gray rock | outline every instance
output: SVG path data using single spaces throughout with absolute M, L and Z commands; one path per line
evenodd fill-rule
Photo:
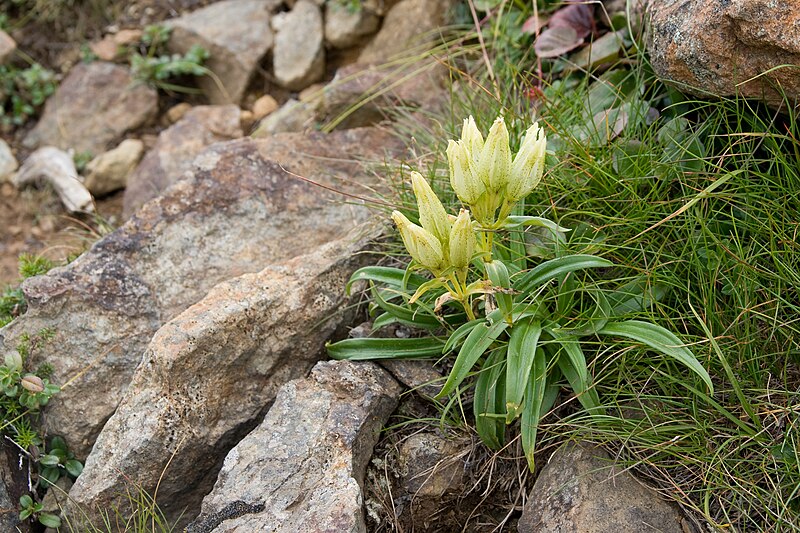
M 398 452 L 401 474 L 401 486 L 417 503 L 416 507 L 432 512 L 436 510 L 437 504 L 447 493 L 458 494 L 462 492 L 465 476 L 465 459 L 471 451 L 471 443 L 446 437 L 436 433 L 428 432 L 413 434 L 403 441 Z
M 144 143 L 137 139 L 126 139 L 115 148 L 96 157 L 86 165 L 84 185 L 94 196 L 101 196 L 126 187 L 130 175 L 141 158 L 144 151 Z
M 10 148 L 6 141 L 0 139 L 0 184 L 11 180 L 13 173 L 18 169 L 19 165 Z
M 260 61 L 273 45 L 273 35 L 269 25 L 272 14 L 282 3 L 278 0 L 223 0 L 173 20 L 168 21 L 164 24 L 173 29 L 168 46 L 172 53 L 185 53 L 194 45 L 200 45 L 211 53 L 205 65 L 216 75 L 199 77 L 198 83 L 213 104 L 238 104 L 244 94 L 248 84 Z
M 539 475 L 526 503 L 517 529 L 521 533 L 545 532 L 552 533 L 605 533 L 612 531 L 619 533 L 639 533 L 643 531 L 670 533 L 684 533 L 690 527 L 676 506 L 663 500 L 655 491 L 638 482 L 630 473 L 615 465 L 607 453 L 596 447 L 569 443 L 555 452 Z
M 782 95 L 776 88 L 780 87 L 787 97 L 791 107 L 800 99 L 800 72 L 795 68 L 775 68 L 800 63 L 800 13 L 795 2 L 784 0 L 652 0 L 648 2 L 649 27 L 647 45 L 654 71 L 661 77 L 675 82 L 681 90 L 702 96 L 717 95 L 727 96 L 738 95 L 762 99 L 775 108 L 785 105 Z
M 105 422 L 114 412 L 151 337 L 160 326 L 203 297 L 213 286 L 232 277 L 261 270 L 268 264 L 285 260 L 338 237 L 366 216 L 361 209 L 342 209 L 342 197 L 292 176 L 286 170 L 333 188 L 363 195 L 374 178 L 350 158 L 382 159 L 387 152 L 400 151 L 396 140 L 382 132 L 364 128 L 331 134 L 282 134 L 260 141 L 242 140 L 214 145 L 199 157 L 191 178 L 175 185 L 166 195 L 147 205 L 122 227 L 97 242 L 90 250 L 69 265 L 25 281 L 22 288 L 29 306 L 26 314 L 0 330 L 0 348 L 13 349 L 23 334 L 33 335 L 47 327 L 56 331 L 50 348 L 31 355 L 32 368 L 46 361 L 54 366 L 54 382 L 60 384 L 73 380 L 44 409 L 44 429 L 62 435 L 79 458 L 85 458 Z
M 255 138 L 263 138 L 271 136 L 277 133 L 288 132 L 299 132 L 308 130 L 312 128 L 316 117 L 316 106 L 313 104 L 290 99 L 274 112 L 268 115 L 259 122 L 251 136 Z
M 223 521 L 214 531 L 219 533 L 238 531 L 268 531 L 290 533 L 305 531 L 361 532 L 366 531 L 361 509 L 364 498 L 361 490 L 366 467 L 382 426 L 396 406 L 400 388 L 383 370 L 371 363 L 337 362 L 318 362 L 308 378 L 293 381 L 283 386 L 263 422 L 228 454 L 213 490 L 203 501 L 203 513 L 187 531 L 194 532 L 236 500 L 263 504 L 264 510 Z
M 299 0 L 290 11 L 274 18 L 273 27 L 276 32 L 273 54 L 273 66 L 275 78 L 280 85 L 291 90 L 300 90 L 321 79 L 325 72 L 325 63 L 322 14 L 318 5 L 310 0 Z
M 324 31 L 326 43 L 335 48 L 346 48 L 354 46 L 365 37 L 373 33 L 379 28 L 380 18 L 368 5 L 363 5 L 357 9 L 353 9 L 337 1 L 329 2 L 325 6 L 325 22 Z
M 443 24 L 446 20 L 447 13 L 452 4 L 452 0 L 402 0 L 389 10 L 384 19 L 381 29 L 359 55 L 358 62 L 363 63 L 385 63 L 389 58 L 405 53 L 418 46 L 425 44 L 425 37 L 429 43 L 433 37 L 427 34 Z
M 0 530 L 9 532 L 28 533 L 32 531 L 29 521 L 19 521 L 19 498 L 23 495 L 28 493 L 27 487 L 28 483 L 28 470 L 22 466 L 17 449 L 4 440 L 0 444 Z
M 5 64 L 17 49 L 17 45 L 13 38 L 12 38 L 4 31 L 0 29 L 0 64 Z
M 131 481 L 152 494 L 158 484 L 160 507 L 168 519 L 196 515 L 203 497 L 209 492 L 225 454 L 261 420 L 282 384 L 305 375 L 324 355 L 324 342 L 353 314 L 343 310 L 347 300 L 342 288 L 353 271 L 372 260 L 364 251 L 380 232 L 374 224 L 365 224 L 350 235 L 315 249 L 307 245 L 301 247 L 312 252 L 217 285 L 206 297 L 163 326 L 153 338 L 120 405 L 102 431 L 70 495 L 70 500 L 86 509 L 105 509 L 127 505 L 121 494 Z M 281 415 L 290 427 L 302 431 L 316 429 L 311 410 L 305 414 Z M 336 415 L 330 423 L 345 441 L 348 437 L 344 420 Z M 246 503 L 254 503 L 247 487 L 235 485 Z M 303 505 L 301 501 L 276 501 L 275 510 L 281 505 Z M 340 458 L 331 450 L 322 456 L 335 462 Z M 359 385 L 345 378 L 343 382 L 357 390 Z M 279 433 L 273 421 L 266 431 Z M 278 437 L 272 446 L 286 446 Z M 341 226 L 353 227 L 353 223 L 339 222 Z M 231 503 L 214 500 L 214 505 Z M 316 217 L 308 210 L 303 216 Z M 282 511 L 278 518 L 288 518 Z
M 158 109 L 158 97 L 156 91 L 144 84 L 135 82 L 126 68 L 111 63 L 95 62 L 89 64 L 81 63 L 75 66 L 46 103 L 43 115 L 33 130 L 25 138 L 23 143 L 28 149 L 48 144 L 63 149 L 74 149 L 77 153 L 86 152 L 95 155 L 106 151 L 111 143 L 117 142 L 128 132 L 143 125 L 155 116 Z
M 159 196 L 171 185 L 181 179 L 192 167 L 193 160 L 203 149 L 214 143 L 242 137 L 243 133 L 240 126 L 240 109 L 235 105 L 223 106 L 196 106 L 187 111 L 179 121 L 161 132 L 155 145 L 145 156 L 133 173 L 129 176 L 124 198 L 123 215 L 126 219 L 148 201 Z
M 32 153 L 25 161 L 12 180 L 15 186 L 20 189 L 31 185 L 48 184 L 53 188 L 64 206 L 70 212 L 94 212 L 94 204 L 92 196 L 79 179 L 73 159 L 70 155 L 63 151 L 53 147 L 43 147 Z

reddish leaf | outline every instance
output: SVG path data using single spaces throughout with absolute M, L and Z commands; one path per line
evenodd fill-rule
M 579 36 L 573 28 L 568 26 L 561 26 L 553 27 L 551 26 L 539 35 L 534 45 L 534 49 L 538 57 L 543 58 L 554 58 L 570 51 L 576 48 L 583 43 L 583 38 Z
M 534 34 L 538 34 L 544 26 L 548 24 L 549 16 L 544 14 L 539 14 L 538 17 L 535 15 L 528 18 L 523 25 L 521 29 L 522 33 Z
M 595 30 L 595 23 L 593 13 L 593 6 L 585 4 L 580 4 L 572 3 L 554 13 L 549 21 L 549 28 L 567 27 L 572 28 L 580 39 L 585 38 Z

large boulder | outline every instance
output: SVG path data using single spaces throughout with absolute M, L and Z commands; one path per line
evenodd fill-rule
M 0 347 L 13 350 L 23 334 L 34 335 L 47 327 L 56 333 L 49 350 L 33 353 L 29 362 L 33 368 L 46 361 L 53 366 L 55 383 L 71 382 L 48 404 L 43 420 L 45 430 L 63 435 L 79 457 L 85 458 L 106 420 L 113 414 L 150 339 L 159 327 L 205 296 L 212 287 L 225 280 L 301 254 L 318 245 L 339 238 L 369 217 L 363 207 L 342 208 L 343 197 L 317 185 L 365 196 L 376 181 L 354 158 L 380 160 L 388 153 L 399 151 L 398 142 L 387 134 L 370 128 L 325 134 L 283 134 L 259 141 L 244 139 L 215 145 L 199 156 L 189 178 L 176 184 L 162 197 L 148 204 L 123 226 L 96 243 L 89 251 L 67 266 L 25 281 L 22 287 L 28 304 L 28 312 L 0 330 Z
M 260 61 L 273 45 L 273 36 L 270 26 L 271 15 L 281 4 L 281 0 L 224 0 L 164 23 L 173 30 L 167 47 L 174 53 L 186 53 L 193 45 L 199 45 L 209 51 L 210 55 L 206 65 L 215 75 L 199 77 L 198 83 L 213 104 L 239 103 L 253 74 L 257 69 Z
M 526 503 L 518 527 L 519 533 L 605 533 L 611 531 L 618 533 L 639 533 L 643 531 L 659 531 L 663 533 L 692 533 L 691 527 L 676 506 L 663 500 L 656 492 L 640 483 L 627 471 L 614 464 L 608 454 L 601 449 L 586 445 L 577 445 L 570 443 L 555 452 L 539 475 Z
M 713 95 L 724 96 L 738 95 L 761 99 L 775 107 L 785 105 L 780 90 L 788 97 L 790 107 L 794 105 L 800 96 L 800 71 L 788 65 L 800 64 L 800 8 L 795 0 L 649 0 L 647 7 L 649 26 L 647 45 L 653 67 L 660 77 L 675 82 L 681 90 L 703 96 Z
M 240 531 L 269 531 L 283 533 L 309 531 L 364 532 L 365 528 L 362 507 L 364 500 L 362 489 L 365 470 L 382 427 L 397 404 L 400 387 L 387 373 L 372 363 L 334 362 L 319 362 L 312 371 L 310 377 L 293 381 L 283 386 L 263 422 L 234 448 L 226 457 L 213 491 L 204 498 L 201 515 L 186 529 L 190 533 L 207 531 L 213 520 L 219 524 L 214 531 L 218 533 Z M 262 508 L 235 516 L 225 512 L 236 500 Z
M 73 149 L 79 153 L 100 154 L 122 138 L 126 132 L 142 126 L 154 117 L 158 109 L 158 96 L 155 90 L 132 78 L 127 68 L 107 62 L 94 62 L 89 64 L 80 63 L 72 69 L 53 95 L 47 100 L 43 114 L 36 126 L 24 139 L 23 144 L 29 148 L 50 145 L 63 149 Z
M 124 197 L 123 217 L 128 218 L 146 202 L 161 195 L 167 188 L 183 177 L 186 172 L 190 170 L 195 157 L 208 146 L 214 143 L 243 137 L 243 133 L 240 126 L 240 110 L 235 104 L 222 106 L 198 106 L 191 109 L 176 123 L 161 132 L 155 145 L 145 156 L 128 179 Z
M 70 492 L 72 516 L 118 507 L 126 515 L 124 491 L 132 482 L 152 495 L 158 486 L 160 508 L 168 519 L 196 515 L 203 497 L 209 492 L 226 453 L 260 422 L 282 384 L 305 375 L 324 355 L 324 344 L 341 325 L 352 319 L 353 310 L 346 311 L 344 285 L 353 271 L 375 259 L 364 253 L 381 230 L 373 223 L 357 228 L 353 234 L 320 247 L 301 246 L 312 252 L 217 285 L 206 297 L 163 326 L 153 338 L 118 409 L 105 426 L 85 464 L 85 468 Z M 283 417 L 289 428 L 310 429 L 318 422 L 306 419 L 296 409 Z M 246 501 L 253 497 L 244 486 L 236 486 Z M 293 502 L 281 501 L 270 507 L 274 511 Z M 279 433 L 273 421 L 266 432 Z M 289 445 L 276 438 L 273 447 Z M 264 486 L 264 480 L 252 487 L 253 492 Z M 318 393 L 319 407 L 324 405 L 323 395 Z M 335 416 L 331 424 L 346 422 Z M 333 452 L 330 460 L 344 459 Z M 313 212 L 301 214 L 315 220 Z

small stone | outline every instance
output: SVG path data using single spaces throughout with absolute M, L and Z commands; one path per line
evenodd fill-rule
M 120 46 L 125 46 L 139 42 L 141 39 L 143 34 L 142 30 L 136 29 L 122 29 L 113 35 L 114 42 Z
M 87 164 L 85 174 L 84 184 L 94 196 L 102 196 L 125 187 L 129 176 L 140 160 L 144 151 L 144 144 L 138 139 L 126 139 L 115 148 L 98 156 Z
M 4 31 L 0 29 L 0 64 L 5 64 L 15 51 L 16 51 L 17 45 L 13 38 L 12 38 Z
M 616 465 L 604 450 L 592 446 L 569 443 L 554 453 L 547 464 L 541 471 L 532 489 L 518 525 L 518 533 L 544 533 L 558 531 L 578 531 L 582 533 L 637 533 L 655 529 L 664 533 L 685 533 L 682 525 L 684 518 L 676 506 L 664 500 L 653 490 L 640 483 L 627 471 Z
M 323 83 L 316 83 L 309 86 L 298 93 L 298 101 L 315 105 L 321 104 L 323 97 L 323 93 L 324 89 L 327 85 Z
M 89 47 L 92 53 L 99 59 L 103 61 L 114 61 L 118 55 L 120 46 L 114 39 L 112 35 L 106 35 L 103 39 L 90 43 Z
M 257 99 L 252 106 L 252 111 L 254 119 L 257 121 L 262 119 L 271 113 L 278 109 L 279 105 L 275 98 L 268 94 L 265 94 Z
M 464 459 L 470 452 L 470 443 L 460 440 L 450 439 L 436 433 L 428 432 L 424 433 L 416 433 L 403 441 L 398 452 L 402 474 L 402 485 L 405 491 L 416 498 L 436 500 L 440 499 L 447 493 L 459 493 L 463 485 L 465 465 Z
M 300 90 L 321 79 L 325 72 L 325 64 L 322 14 L 318 5 L 310 0 L 299 0 L 292 9 L 277 20 L 274 25 L 276 33 L 273 54 L 273 65 L 275 78 L 280 85 L 291 90 Z
M 257 138 L 267 137 L 282 132 L 299 132 L 307 130 L 311 128 L 314 122 L 315 116 L 315 110 L 313 105 L 301 102 L 292 98 L 277 110 L 264 118 L 258 125 L 256 129 L 250 136 Z
M 6 141 L 0 139 L 0 183 L 6 182 L 11 180 L 13 173 L 18 169 L 19 165 L 10 148 Z
M 363 38 L 375 32 L 380 24 L 380 17 L 366 5 L 362 5 L 354 9 L 342 3 L 328 1 L 325 6 L 325 38 L 327 43 L 335 48 L 347 48 L 355 45 Z
M 169 108 L 166 113 L 166 117 L 169 123 L 173 124 L 179 121 L 188 111 L 192 109 L 192 105 L 186 102 L 181 102 Z
M 37 150 L 30 155 L 13 178 L 13 182 L 19 189 L 32 185 L 43 183 L 51 185 L 68 211 L 73 212 L 94 212 L 94 204 L 92 196 L 78 178 L 73 158 L 67 153 L 54 147 L 45 147 Z M 40 230 L 34 226 L 33 230 Z
M 248 110 L 240 110 L 240 127 L 243 132 L 249 132 L 252 128 L 256 121 L 254 117 L 253 112 Z

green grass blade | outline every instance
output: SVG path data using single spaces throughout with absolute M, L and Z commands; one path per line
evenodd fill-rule
M 602 268 L 614 265 L 611 261 L 595 256 L 587 254 L 576 254 L 546 261 L 526 273 L 517 279 L 513 286 L 516 291 L 527 292 L 538 286 L 559 276 L 582 269 L 593 268 Z
M 507 416 L 506 423 L 511 423 L 519 414 L 519 410 L 522 405 L 537 350 L 537 346 L 542 329 L 541 325 L 538 321 L 524 320 L 516 323 L 512 328 L 508 348 L 506 379 L 506 408 Z
M 451 393 L 467 376 L 477 361 L 498 337 L 504 332 L 508 325 L 504 320 L 498 320 L 490 325 L 485 322 L 477 325 L 471 330 L 460 350 L 453 367 L 443 388 L 435 398 L 439 399 Z
M 356 270 L 351 276 L 346 286 L 346 293 L 350 295 L 352 285 L 359 281 L 369 281 L 376 282 L 399 289 L 408 288 L 415 289 L 429 280 L 417 274 L 410 274 L 406 282 L 406 271 L 402 269 L 378 266 L 368 266 Z
M 405 306 L 392 303 L 382 297 L 381 292 L 373 285 L 371 290 L 375 303 L 382 309 L 391 315 L 395 317 L 398 321 L 411 327 L 433 330 L 440 328 L 442 325 L 438 318 L 428 313 L 423 312 L 419 309 L 413 310 Z
M 709 375 L 705 369 L 697 360 L 693 354 L 676 335 L 660 326 L 646 322 L 632 320 L 628 321 L 608 323 L 605 327 L 598 331 L 598 335 L 608 335 L 625 337 L 640 342 L 661 353 L 677 360 L 698 375 L 707 385 L 711 394 L 713 395 L 713 384 Z
M 325 345 L 331 359 L 342 360 L 369 360 L 392 359 L 409 359 L 435 357 L 440 355 L 443 341 L 436 337 L 428 337 L 424 338 L 369 338 L 347 339 Z
M 590 412 L 596 411 L 600 405 L 599 397 L 593 386 L 586 362 L 585 356 L 576 337 L 559 335 L 550 332 L 561 348 L 558 359 L 558 365 L 562 373 L 566 377 L 578 400 L 585 409 Z
M 502 392 L 503 373 L 505 369 L 503 361 L 505 354 L 505 349 L 498 349 L 491 352 L 478 375 L 476 382 L 473 403 L 476 430 L 484 444 L 493 449 L 501 448 L 504 438 L 505 429 L 501 409 L 503 397 Z
M 532 378 L 528 381 L 525 394 L 525 403 L 521 420 L 521 430 L 522 446 L 531 472 L 535 470 L 534 455 L 539 422 L 544 411 L 543 405 L 547 388 L 547 364 L 544 350 L 538 347 L 532 360 L 532 367 L 533 373 Z

